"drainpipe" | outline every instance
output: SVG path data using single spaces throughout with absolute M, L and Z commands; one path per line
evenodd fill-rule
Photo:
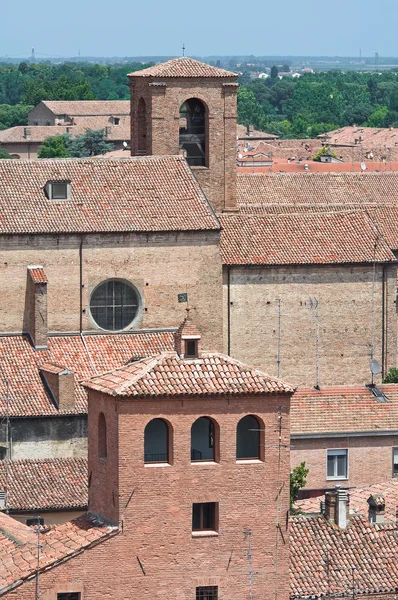
M 227 269 L 227 353 L 229 357 L 231 354 L 231 305 L 230 296 L 231 298 L 230 289 L 230 280 L 231 266 L 228 266 Z
M 79 250 L 79 293 L 80 309 L 79 330 L 81 335 L 83 328 L 83 321 L 83 286 L 82 265 L 83 259 L 82 255 L 83 247 L 83 235 L 80 239 Z
M 382 358 L 381 362 L 382 372 L 382 378 L 384 378 L 386 373 L 386 367 L 385 363 L 386 355 L 386 350 L 385 346 L 386 340 L 386 311 L 389 309 L 386 306 L 387 297 L 386 290 L 386 265 L 383 265 L 382 270 Z

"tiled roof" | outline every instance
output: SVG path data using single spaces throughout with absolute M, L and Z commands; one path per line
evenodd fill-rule
M 78 519 L 54 526 L 41 528 L 40 541 L 40 570 L 43 571 L 76 554 L 118 533 L 118 529 L 102 523 L 89 516 L 84 516 Z M 4 593 L 9 587 L 20 584 L 37 571 L 37 535 L 34 529 L 20 523 L 4 513 L 0 513 L 0 594 Z
M 68 134 L 73 138 L 79 135 L 85 134 L 87 129 L 96 130 L 105 130 L 106 126 L 110 128 L 105 135 L 105 141 L 129 141 L 131 134 L 129 117 L 120 117 L 120 124 L 116 126 L 109 122 L 109 117 L 80 117 L 75 119 L 75 125 L 27 126 L 16 126 L 0 131 L 0 144 L 9 144 L 13 143 L 20 144 L 41 144 L 46 138 Z M 30 131 L 28 138 L 25 133 L 26 128 Z
M 188 316 L 181 324 L 177 331 L 176 335 L 180 335 L 182 339 L 196 338 L 200 338 L 201 336 L 200 332 L 195 323 L 192 319 Z
M 212 77 L 237 78 L 238 74 L 219 68 L 215 67 L 188 57 L 179 57 L 157 65 L 138 71 L 129 74 L 128 77 L 162 77 L 169 78 L 180 77 L 184 78 L 195 77 Z
M 398 174 L 394 172 L 378 173 L 368 173 L 291 173 L 287 174 L 273 173 L 239 173 L 237 179 L 237 192 L 238 204 L 292 204 L 301 205 L 338 204 L 343 205 L 376 203 L 394 205 L 398 205 Z
M 0 162 L 0 234 L 28 233 L 104 232 L 218 230 L 219 225 L 187 163 L 182 157 L 161 156 L 124 159 L 53 159 L 25 161 L 4 160 Z M 70 180 L 70 201 L 54 201 L 47 198 L 43 188 L 49 180 Z
M 375 147 L 392 148 L 398 143 L 398 128 L 379 128 L 347 126 L 340 129 L 327 132 L 317 136 L 321 141 L 326 140 L 326 142 L 334 146 L 344 145 L 348 145 L 356 147 L 359 146 L 363 148 L 371 149 Z M 354 140 L 358 140 L 356 145 Z
M 38 265 L 39 266 L 28 266 L 29 272 L 32 279 L 34 283 L 47 283 L 48 281 L 43 267 Z
M 46 416 L 68 414 L 85 414 L 87 410 L 86 391 L 80 386 L 79 381 L 111 368 L 116 368 L 135 357 L 142 357 L 174 349 L 174 336 L 172 332 L 149 333 L 85 335 L 84 340 L 89 352 L 89 357 L 80 335 L 48 337 L 49 350 L 35 351 L 27 339 L 21 336 L 0 337 L 0 415 L 6 414 L 6 393 L 5 380 L 9 382 L 8 399 L 8 409 L 10 416 Z M 40 376 L 40 369 L 47 363 L 63 366 L 76 373 L 75 382 L 75 395 L 76 403 L 74 407 L 58 410 L 51 400 Z
M 351 598 L 363 594 L 374 594 L 386 592 L 395 593 L 395 589 L 398 585 L 398 524 L 388 525 L 370 524 L 365 517 L 351 517 L 351 522 L 346 529 L 340 529 L 321 516 L 308 518 L 304 517 L 296 517 L 291 520 L 290 537 L 290 598 L 310 598 L 347 596 Z
M 380 402 L 366 386 L 350 387 L 322 388 L 319 392 L 313 388 L 299 388 L 291 399 L 291 434 L 312 434 L 321 433 L 325 435 L 329 433 L 383 431 L 398 431 L 398 384 L 381 384 L 377 386 L 384 394 L 390 402 Z
M 365 263 L 394 261 L 395 257 L 384 239 L 378 232 L 375 225 L 366 213 L 353 211 L 341 213 L 311 213 L 272 215 L 249 215 L 245 214 L 231 215 L 221 215 L 220 220 L 222 228 L 221 243 L 222 260 L 224 264 L 322 264 Z
M 177 395 L 192 396 L 238 394 L 291 393 L 294 388 L 278 379 L 273 378 L 230 357 L 217 353 L 203 353 L 201 357 L 190 360 L 182 359 L 176 352 L 167 352 L 132 363 L 83 382 L 85 387 L 115 396 L 173 396 Z
M 384 516 L 385 522 L 393 523 L 397 523 L 397 518 L 396 513 L 398 506 L 398 477 L 370 486 L 358 488 L 351 488 L 348 490 L 349 494 L 349 500 L 350 514 L 354 514 L 358 515 L 367 516 L 369 507 L 368 500 L 369 496 L 383 496 L 385 503 L 385 512 Z M 320 509 L 320 503 L 324 498 L 324 494 L 316 497 L 295 501 L 295 507 L 304 513 L 319 513 Z
M 255 152 L 250 153 L 244 155 L 244 160 L 239 159 L 240 163 L 244 162 L 244 166 L 238 166 L 238 172 L 243 173 L 269 173 L 270 170 L 275 173 L 283 172 L 288 173 L 303 173 L 307 172 L 332 173 L 349 173 L 351 172 L 362 173 L 361 163 L 343 162 L 326 163 L 309 160 L 300 162 L 288 162 L 287 159 L 273 157 L 272 165 L 268 166 L 254 166 L 250 163 L 257 160 L 253 155 Z M 398 161 L 389 162 L 389 163 L 373 161 L 367 164 L 367 172 L 383 172 L 398 171 Z
M 13 511 L 27 511 L 83 508 L 87 506 L 88 500 L 88 482 L 87 459 L 83 458 L 48 458 L 44 459 L 26 459 L 6 461 L 0 461 L 0 490 L 6 490 L 8 481 L 8 508 Z M 9 474 L 6 480 L 6 470 Z
M 107 116 L 130 115 L 130 100 L 106 100 L 96 101 L 89 100 L 91 101 L 43 101 L 43 104 L 51 110 L 56 115 L 83 116 L 98 116 L 103 115 Z
M 261 131 L 255 130 L 256 129 L 251 130 L 249 135 L 247 126 L 238 123 L 237 128 L 237 135 L 238 139 L 251 140 L 249 141 L 257 142 L 260 140 L 273 140 L 278 139 L 278 136 L 273 134 Z

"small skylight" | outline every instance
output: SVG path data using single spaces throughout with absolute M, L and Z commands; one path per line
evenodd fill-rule
M 53 200 L 70 200 L 70 181 L 48 181 L 45 187 L 45 191 L 48 199 Z

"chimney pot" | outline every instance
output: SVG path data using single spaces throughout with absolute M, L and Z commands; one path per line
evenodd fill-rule
M 29 140 L 30 138 L 31 140 L 31 129 L 27 127 L 25 127 L 24 130 L 24 135 L 25 139 Z
M 369 506 L 369 521 L 373 523 L 384 523 L 385 513 L 385 501 L 384 497 L 380 494 L 374 494 L 369 497 L 367 501 Z

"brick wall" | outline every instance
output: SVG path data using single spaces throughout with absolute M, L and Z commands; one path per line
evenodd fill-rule
M 321 385 L 331 385 L 369 383 L 370 350 L 372 335 L 372 286 L 373 266 L 347 265 L 325 266 L 308 265 L 293 267 L 231 267 L 230 275 L 230 355 L 263 369 L 273 376 L 277 374 L 278 324 L 276 299 L 281 298 L 281 333 L 280 340 L 281 362 L 281 377 L 295 385 L 315 385 L 315 339 L 315 311 L 310 308 L 310 297 L 318 299 L 319 327 L 319 379 Z M 375 302 L 374 325 L 375 358 L 384 366 L 385 371 L 396 364 L 397 329 L 395 296 L 396 288 L 396 268 L 388 267 L 377 266 L 375 276 Z M 224 268 L 224 350 L 228 351 L 228 283 L 227 268 Z
M 118 278 L 133 283 L 142 297 L 142 304 L 138 318 L 132 325 L 132 329 L 178 326 L 186 315 L 186 304 L 178 303 L 177 294 L 188 291 L 189 303 L 196 322 L 202 333 L 204 348 L 211 350 L 222 350 L 222 280 L 218 241 L 218 233 L 197 232 L 133 235 L 103 235 L 83 236 L 82 267 L 83 331 L 98 329 L 90 315 L 89 304 L 91 293 L 99 283 L 109 278 Z M 0 332 L 21 332 L 23 328 L 26 299 L 26 271 L 29 264 L 42 264 L 48 279 L 48 325 L 51 332 L 79 331 L 80 321 L 80 266 L 79 249 L 81 238 L 77 236 L 8 236 L 0 239 L 0 276 L 4 283 L 0 289 Z
M 364 487 L 390 479 L 392 475 L 392 465 L 393 447 L 398 447 L 398 435 L 378 436 L 349 437 L 314 439 L 291 439 L 291 466 L 293 468 L 304 460 L 309 471 L 306 488 L 313 489 L 332 487 L 335 483 L 339 483 L 345 487 Z M 340 449 L 348 449 L 348 479 L 336 480 L 328 480 L 326 476 L 327 449 Z
M 131 135 L 132 155 L 140 154 L 142 147 L 139 141 L 141 137 L 142 117 L 139 107 L 141 98 L 145 101 L 146 113 L 146 153 L 154 155 L 179 155 L 179 113 L 181 105 L 189 98 L 198 98 L 205 104 L 207 116 L 207 148 L 208 162 L 207 167 L 191 167 L 211 205 L 217 210 L 236 206 L 236 144 L 237 88 L 228 84 L 234 83 L 235 78 L 208 79 L 194 78 L 161 79 L 162 85 L 153 85 L 153 78 L 133 77 L 131 79 Z

